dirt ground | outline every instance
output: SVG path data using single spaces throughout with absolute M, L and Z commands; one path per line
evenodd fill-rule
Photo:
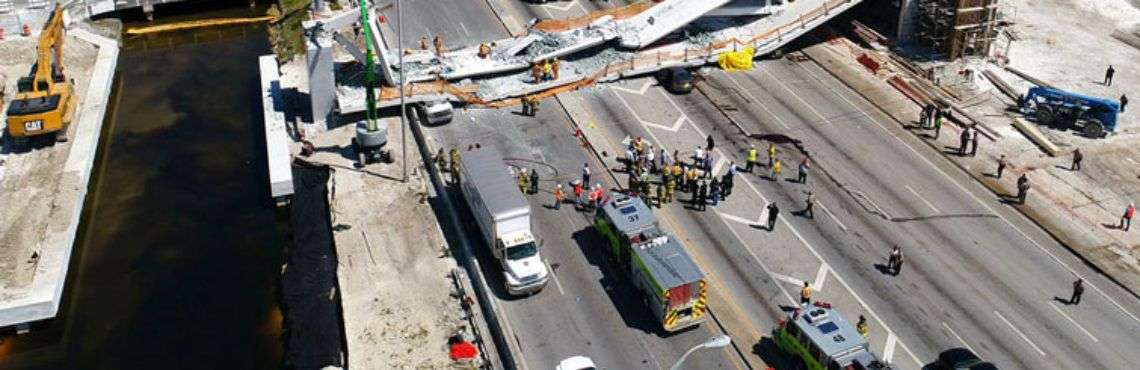
M 53 216 L 56 223 L 67 223 L 69 219 L 52 215 L 55 205 L 60 175 L 71 148 L 70 142 L 66 142 L 15 154 L 5 142 L 0 149 L 0 300 L 20 295 L 31 282 L 38 260 L 31 257 L 40 250 L 49 222 L 44 222 Z M 0 75 L 4 76 L 5 94 L 4 110 L 15 92 L 18 78 L 28 74 L 36 57 L 36 37 L 10 37 L 0 42 Z M 96 47 L 69 35 L 64 45 L 64 71 L 67 76 L 74 79 L 77 102 L 82 101 L 98 51 Z M 69 132 L 74 132 L 74 125 Z
M 409 182 L 401 182 L 402 172 L 400 161 L 398 120 L 388 119 L 381 122 L 389 126 L 391 148 L 396 162 L 389 164 L 370 164 L 362 171 L 354 169 L 350 141 L 354 133 L 352 126 L 344 126 L 329 131 L 309 134 L 308 138 L 317 148 L 317 153 L 307 160 L 333 165 L 334 171 L 331 185 L 333 221 L 339 265 L 338 270 L 348 349 L 349 367 L 366 369 L 449 368 L 447 339 L 466 324 L 459 301 L 451 296 L 452 282 L 449 273 L 457 264 L 446 252 L 447 245 L 430 206 L 421 200 L 427 196 L 429 184 L 414 142 L 409 143 Z
M 1125 0 L 1002 0 L 1006 5 L 1015 7 L 1013 32 L 1021 38 L 1010 46 L 1010 65 L 1058 87 L 1076 92 L 1117 100 L 1124 93 L 1135 101 L 1140 95 L 1140 2 Z M 1140 118 L 1133 112 L 1122 116 L 1118 133 L 1140 133 Z M 1106 68 L 1111 64 L 1116 71 L 1111 87 L 1103 84 Z M 994 45 L 1000 49 L 1005 45 Z

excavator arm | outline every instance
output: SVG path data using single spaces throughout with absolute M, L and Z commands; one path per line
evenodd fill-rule
M 32 91 L 38 93 L 49 93 L 56 80 L 55 76 L 62 75 L 63 32 L 62 8 L 57 5 L 41 34 L 37 47 L 37 64 Z

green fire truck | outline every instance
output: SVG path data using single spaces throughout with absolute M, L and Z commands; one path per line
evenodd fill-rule
M 810 370 L 891 370 L 891 366 L 878 358 L 870 349 L 867 340 L 859 334 L 855 327 L 827 304 L 804 305 L 791 311 L 786 319 L 781 321 L 773 331 L 773 339 L 780 349 L 798 359 L 802 363 L 800 368 Z
M 607 254 L 642 294 L 643 302 L 669 333 L 697 325 L 704 321 L 707 311 L 707 292 L 705 275 L 674 236 L 664 231 L 653 213 L 640 198 L 618 194 L 613 201 L 608 202 L 597 211 L 595 218 L 595 227 L 609 242 Z

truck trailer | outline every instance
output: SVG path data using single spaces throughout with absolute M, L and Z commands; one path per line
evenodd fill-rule
M 512 181 L 510 171 L 498 151 L 491 148 L 483 148 L 472 151 L 464 152 L 461 158 L 460 188 L 487 245 L 503 270 L 505 290 L 512 295 L 532 294 L 541 290 L 548 282 L 549 272 L 541 257 L 530 223 L 531 210 L 529 205 Z
M 641 293 L 644 304 L 661 323 L 664 331 L 673 332 L 699 324 L 704 321 L 707 311 L 707 291 L 705 275 L 674 236 L 664 231 L 653 213 L 640 198 L 620 194 L 600 208 L 595 215 L 595 227 L 608 241 L 607 254 Z

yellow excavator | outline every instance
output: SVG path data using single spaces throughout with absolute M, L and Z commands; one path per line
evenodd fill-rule
M 7 133 L 16 145 L 25 145 L 30 138 L 46 135 L 54 135 L 56 140 L 65 141 L 67 129 L 76 105 L 72 83 L 63 73 L 63 55 L 64 29 L 62 8 L 57 5 L 41 33 L 37 48 L 37 60 L 29 76 L 20 78 L 17 91 L 7 110 Z

